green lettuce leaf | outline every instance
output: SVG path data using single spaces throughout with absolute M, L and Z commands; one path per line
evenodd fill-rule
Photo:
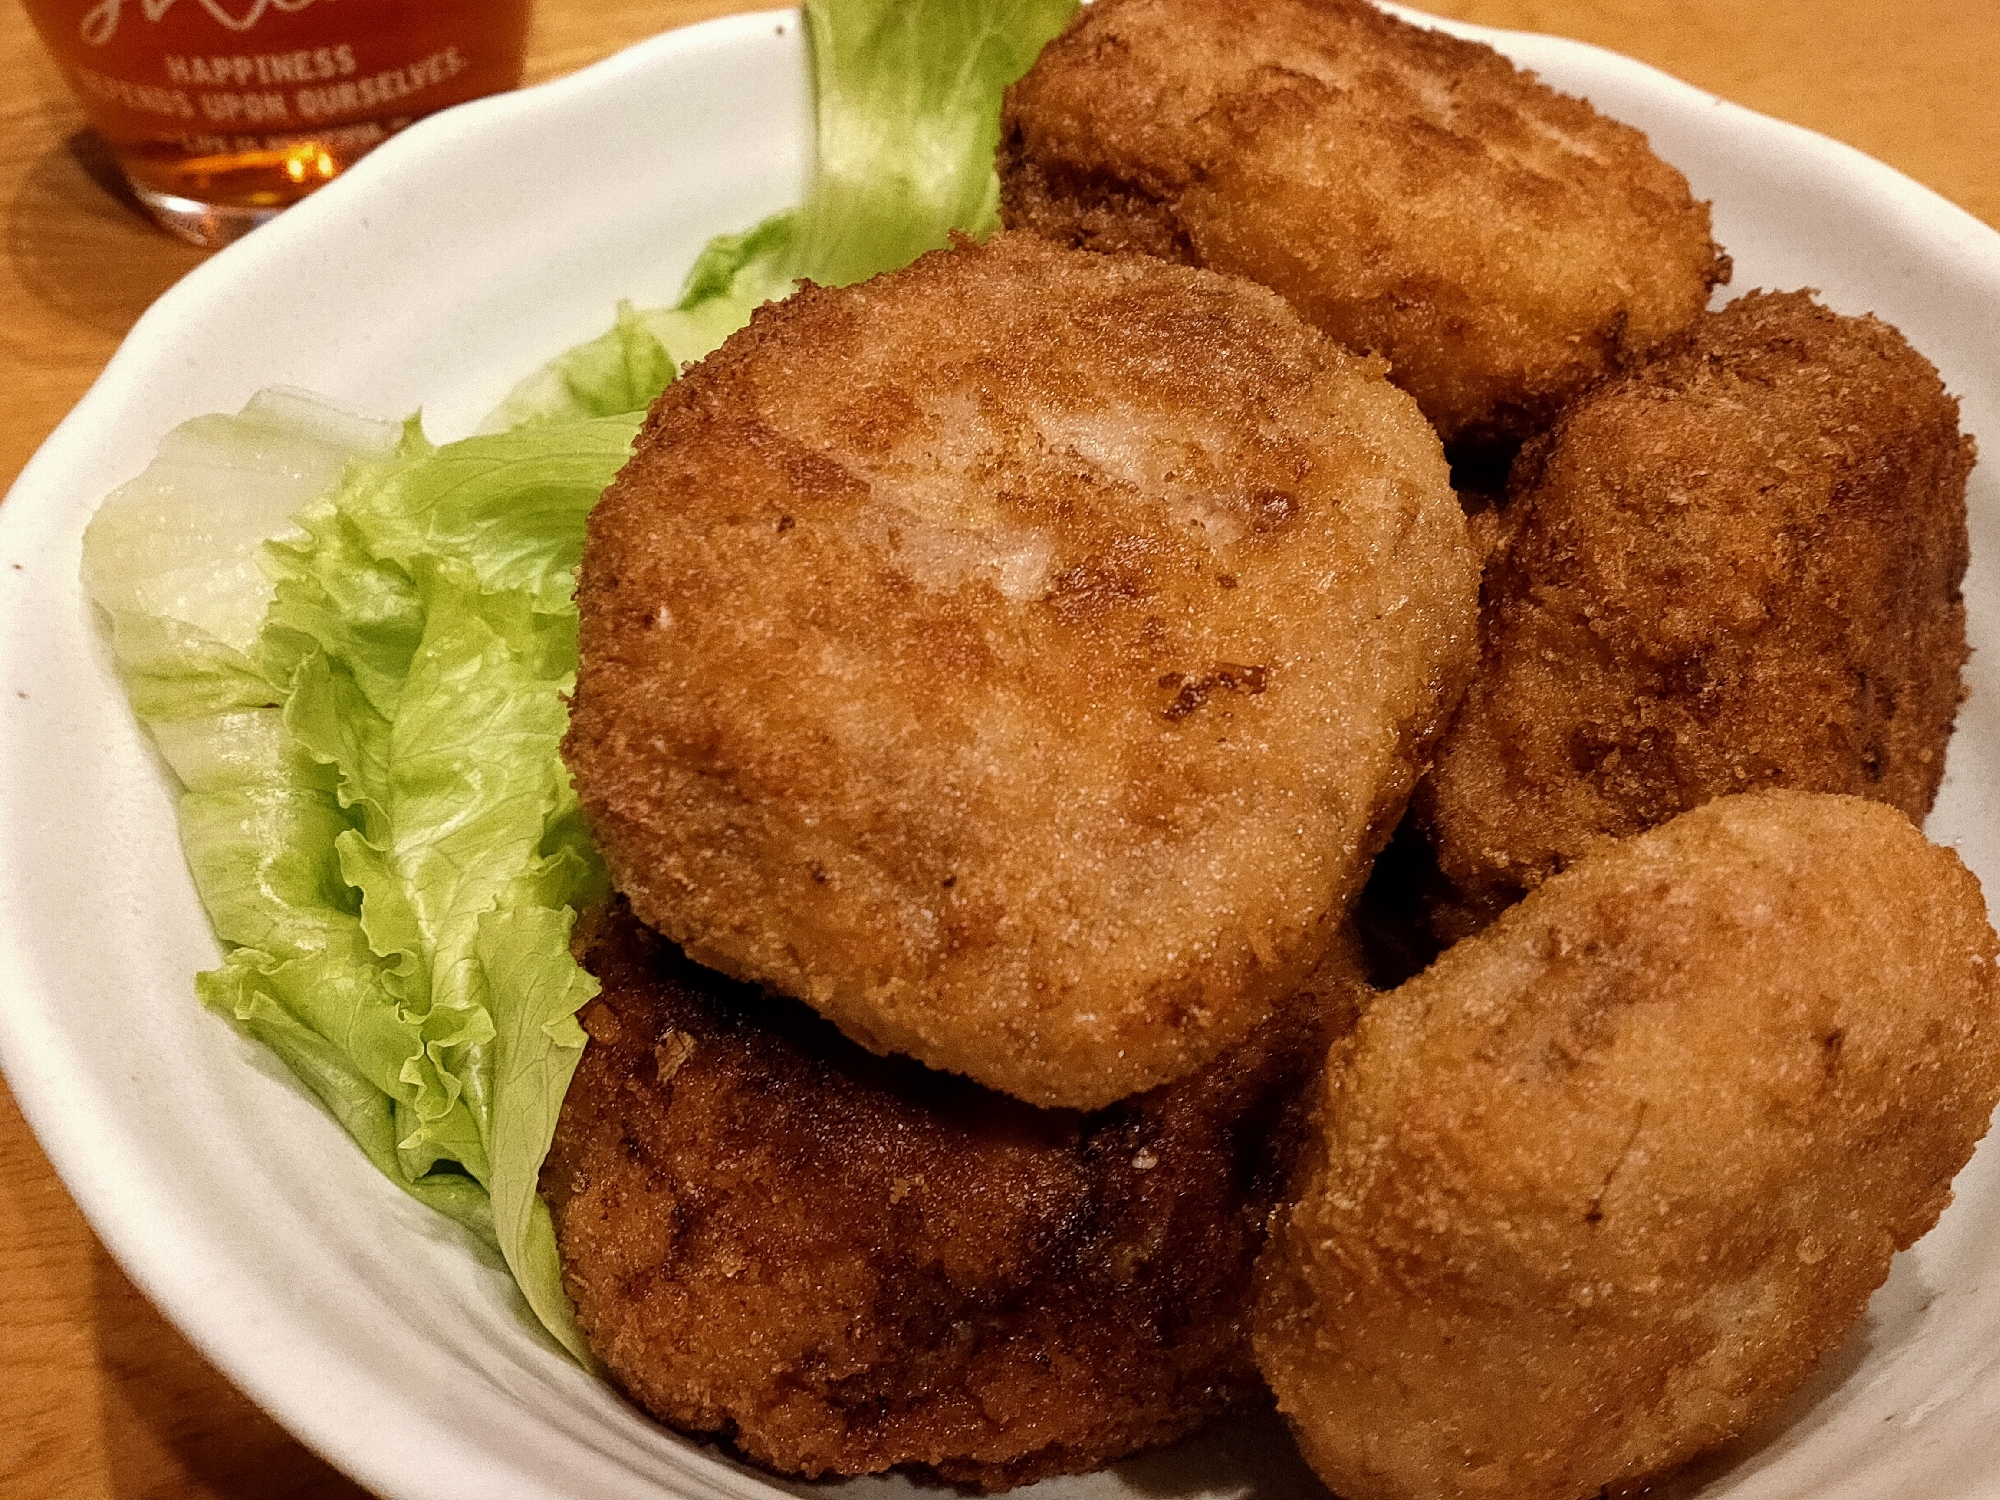
M 804 7 L 816 101 L 816 164 L 806 202 L 744 232 L 712 239 L 688 275 L 680 301 L 673 308 L 638 310 L 622 303 L 611 331 L 564 353 L 519 384 L 487 422 L 489 429 L 641 410 L 670 383 L 680 365 L 700 360 L 747 322 L 755 306 L 787 296 L 800 280 L 842 286 L 906 264 L 960 232 L 982 239 L 997 227 L 998 183 L 994 168 L 1002 94 L 1074 14 L 1078 0 L 808 0 Z
M 641 411 L 675 378 L 678 363 L 701 359 L 746 322 L 757 305 L 789 295 L 795 284 L 801 214 L 787 209 L 744 232 L 711 238 L 688 275 L 681 300 L 672 308 L 639 310 L 621 300 L 613 327 L 602 336 L 565 352 L 515 387 L 484 425 L 487 431 L 504 431 L 529 423 L 564 421 Z
M 998 226 L 998 181 L 994 171 L 1001 93 L 1022 74 L 1076 10 L 1075 0 L 849 0 L 803 7 L 815 66 L 817 165 L 805 210 L 797 273 L 827 285 L 844 285 L 902 265 L 945 243 L 953 229 L 982 238 Z
M 178 810 L 190 871 L 226 953 L 222 967 L 197 979 L 199 996 L 279 1054 L 392 1180 L 496 1246 L 540 1320 L 581 1359 L 586 1357 L 561 1285 L 551 1224 L 535 1182 L 584 1038 L 573 1014 L 596 989 L 568 952 L 575 913 L 606 893 L 558 750 L 575 670 L 574 576 L 588 510 L 629 453 L 635 417 L 559 425 L 432 448 L 415 424 L 359 427 L 345 448 L 324 441 L 327 414 L 289 397 L 175 431 L 157 468 L 109 499 L 86 540 L 86 578 L 114 621 L 114 651 L 145 692 L 135 703 L 183 787 Z M 191 464 L 252 488 L 329 484 L 318 497 L 287 491 L 279 517 L 298 512 L 290 534 L 268 546 L 253 584 L 263 624 L 245 637 L 238 616 L 173 580 L 214 504 L 171 507 Z M 160 542 L 151 550 L 126 544 L 142 525 Z M 205 622 L 135 611 L 133 600 Z

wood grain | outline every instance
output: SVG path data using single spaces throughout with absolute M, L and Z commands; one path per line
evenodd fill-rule
M 0 1091 L 0 1412 L 0 1496 L 60 1500 L 266 1500 L 270 1497 L 359 1497 L 363 1492 L 301 1448 L 237 1392 L 147 1303 L 104 1252 L 47 1165 L 10 1098 Z M 1571 35 L 1635 55 L 1729 99 L 1833 135 L 1887 161 L 2000 227 L 2000 117 L 1992 81 L 2000 76 L 2000 8 L 1990 0 L 1768 0 L 1752 7 L 1739 0 L 1434 0 L 1435 11 L 1479 23 Z M 0 267 L 0 343 L 8 379 L 0 420 L 0 484 L 7 484 L 97 374 L 140 312 L 202 256 L 152 228 L 125 194 L 16 5 L 0 5 L 0 72 L 12 85 L 0 98 L 0 205 L 5 216 L 5 255 Z M 742 7 L 724 0 L 543 0 L 530 41 L 530 79 L 558 76 L 657 31 Z

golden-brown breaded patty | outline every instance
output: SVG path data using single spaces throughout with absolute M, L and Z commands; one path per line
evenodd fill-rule
M 612 874 L 639 914 L 713 968 L 806 1000 L 866 1047 L 905 1053 L 1040 1104 L 1092 1108 L 1189 1072 L 1241 1040 L 1311 969 L 1344 916 L 1471 664 L 1477 574 L 1437 442 L 1408 398 L 1249 283 L 1139 257 L 1100 257 L 1014 236 L 936 253 L 890 276 L 773 305 L 656 402 L 631 460 L 591 518 L 579 589 L 582 664 L 565 755 Z
M 1626 836 L 1721 794 L 1772 784 L 1877 797 L 1921 822 L 1939 785 L 1968 651 L 1960 584 L 1968 557 L 1965 487 L 1974 452 L 1934 368 L 1883 321 L 1832 314 L 1804 293 L 1754 294 L 1703 320 L 1688 342 L 1643 369 L 1592 392 L 1516 462 L 1501 545 L 1484 578 L 1481 669 L 1416 806 L 1444 873 L 1473 908 L 1493 909 L 1577 856 L 1596 835 Z
M 2000 1095 L 1995 940 L 1976 879 L 1893 809 L 1864 799 L 1766 791 L 1721 799 L 1627 842 L 1603 845 L 1373 1007 L 1328 1061 L 1323 1139 L 1306 1150 L 1300 1200 L 1274 1224 L 1254 1328 L 1259 1361 L 1315 1470 L 1344 1500 L 1575 1500 L 1658 1473 L 1739 1432 L 1791 1392 L 1862 1311 L 1897 1251 L 1931 1228 Z
M 1184 1436 L 1223 1410 L 1263 1396 L 1247 1342 L 1253 1261 L 1303 1135 L 1306 1092 L 1333 1035 L 1353 1023 L 1356 983 L 1329 967 L 1320 993 L 1299 995 L 1236 1050 L 1190 1078 L 1094 1115 L 1036 1110 L 957 1078 L 863 1052 L 799 1004 L 772 1001 L 692 965 L 619 908 L 582 943 L 584 961 L 605 987 L 582 1016 L 592 1039 L 566 1098 L 542 1183 L 554 1215 L 568 1285 L 590 1344 L 620 1385 L 658 1418 L 691 1432 L 721 1434 L 752 1459 L 788 1474 L 857 1474 L 904 1463 L 989 1489 L 1079 1470 Z
M 1517 440 L 1544 426 L 1565 399 L 1689 325 L 1729 269 L 1683 176 L 1652 153 L 1642 134 L 1540 84 L 1489 48 L 1405 24 L 1358 0 L 1097 0 L 1007 93 L 999 151 L 1004 222 L 1090 249 L 1139 251 L 1246 276 L 1278 290 L 1317 326 L 1348 347 L 1386 354 L 1394 381 L 1413 394 L 1447 443 Z

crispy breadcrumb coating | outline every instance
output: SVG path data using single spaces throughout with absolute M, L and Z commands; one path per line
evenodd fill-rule
M 1853 798 L 1766 791 L 1720 799 L 1642 836 L 1600 847 L 1374 1006 L 1328 1061 L 1323 1139 L 1307 1151 L 1301 1195 L 1274 1227 L 1255 1326 L 1259 1360 L 1316 1471 L 1344 1500 L 1575 1500 L 1658 1473 L 1739 1432 L 1796 1387 L 1862 1311 L 1897 1251 L 1930 1229 L 2000 1096 L 1994 938 L 1976 879 L 1889 806 Z
M 802 1006 L 763 997 L 690 964 L 620 907 L 581 941 L 584 960 L 605 988 L 582 1016 L 592 1039 L 566 1099 L 543 1179 L 581 1326 L 615 1380 L 655 1416 L 687 1431 L 722 1435 L 752 1459 L 787 1474 L 850 1474 L 918 1464 L 947 1480 L 994 1489 L 1100 1464 L 1183 1436 L 1224 1410 L 1264 1396 L 1247 1344 L 1252 1265 L 1303 1135 L 1306 1092 L 1332 1038 L 1352 1025 L 1359 987 L 1337 963 L 1233 1052 L 1190 1078 L 1093 1115 L 1037 1110 L 959 1079 L 863 1052 Z
M 1477 572 L 1437 440 L 1408 398 L 1251 283 L 1142 258 L 1087 255 L 1023 235 L 937 253 L 896 274 L 775 304 L 657 400 L 630 462 L 591 517 L 579 589 L 582 664 L 565 755 L 613 877 L 641 916 L 717 970 L 804 999 L 871 1050 L 903 1052 L 1039 1104 L 1092 1108 L 1187 1073 L 1236 1044 L 1309 974 L 1352 902 L 1471 666 Z
M 1000 154 L 1004 221 L 1087 249 L 1134 250 L 1241 275 L 1275 288 L 1334 340 L 1390 359 L 1392 380 L 1414 395 L 1447 444 L 1518 440 L 1541 428 L 1568 397 L 1688 326 L 1729 271 L 1711 236 L 1707 204 L 1695 202 L 1681 173 L 1654 156 L 1642 134 L 1540 84 L 1489 48 L 1409 25 L 1357 0 L 1096 0 L 1006 94 Z
M 1968 652 L 1960 584 L 1969 557 L 1964 489 L 1974 452 L 1934 368 L 1885 322 L 1830 313 L 1805 293 L 1753 294 L 1704 319 L 1687 342 L 1647 367 L 1592 392 L 1516 462 L 1500 547 L 1483 581 L 1481 668 L 1416 805 L 1443 872 L 1472 907 L 1492 910 L 1576 857 L 1596 835 L 1630 835 L 1720 794 L 1771 785 L 1872 796 L 1922 821 L 1939 786 Z

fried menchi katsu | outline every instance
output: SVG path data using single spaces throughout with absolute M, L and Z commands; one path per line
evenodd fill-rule
M 926 256 L 904 271 L 775 303 L 657 399 L 628 464 L 591 517 L 580 579 L 581 666 L 565 756 L 612 876 L 640 916 L 709 967 L 806 1001 L 871 1051 L 904 1053 L 1041 1105 L 1093 1108 L 1188 1073 L 1232 1047 L 1305 980 L 1345 916 L 1470 668 L 1476 645 L 1476 567 L 1437 439 L 1406 395 L 1251 283 L 1141 257 L 1103 257 L 1006 235 Z
M 1848 797 L 1773 790 L 1724 798 L 1628 841 L 1603 844 L 1372 1008 L 1328 1060 L 1322 1136 L 1306 1148 L 1299 1200 L 1274 1223 L 1254 1330 L 1260 1363 L 1315 1470 L 1344 1500 L 1583 1500 L 1657 1474 L 1740 1432 L 1794 1389 L 1859 1316 L 1899 1250 L 1930 1230 L 2000 1097 L 1995 940 L 1976 879 L 1890 806 Z
M 1006 94 L 999 154 L 1004 222 L 1083 248 L 1144 252 L 1244 276 L 1274 288 L 1338 343 L 1387 356 L 1392 380 L 1413 394 L 1448 445 L 1517 441 L 1546 424 L 1566 399 L 1687 327 L 1729 270 L 1711 235 L 1708 209 L 1638 132 L 1544 86 L 1489 48 L 1404 23 L 1359 0 L 1096 0 Z
M 1442 871 L 1470 909 L 1491 911 L 1576 857 L 1595 836 L 1631 834 L 1723 793 L 1777 785 L 1879 798 L 1921 822 L 1938 788 L 1968 652 L 1960 587 L 1968 556 L 1965 487 L 1974 452 L 1934 368 L 1883 321 L 1833 314 L 1804 293 L 1757 293 L 1705 317 L 1687 341 L 1645 368 L 1593 390 L 1516 461 L 1499 545 L 1483 581 L 1481 668 L 1416 805 Z
M 1233 1051 L 1191 1077 L 1095 1114 L 1038 1110 L 963 1080 L 864 1052 L 803 1006 L 773 1001 L 693 965 L 618 906 L 578 946 L 604 990 L 582 1015 L 591 1040 L 567 1097 L 542 1180 L 580 1320 L 593 1349 L 619 1384 L 656 1417 L 689 1432 L 720 1435 L 753 1460 L 787 1474 L 855 1474 L 915 1464 L 946 1480 L 993 1489 L 1078 1470 L 1182 1437 L 1224 1410 L 1264 1398 L 1247 1342 L 1253 1263 L 1304 1133 L 1303 1102 L 1332 1037 L 1352 1025 L 1356 987 L 1333 965 Z

